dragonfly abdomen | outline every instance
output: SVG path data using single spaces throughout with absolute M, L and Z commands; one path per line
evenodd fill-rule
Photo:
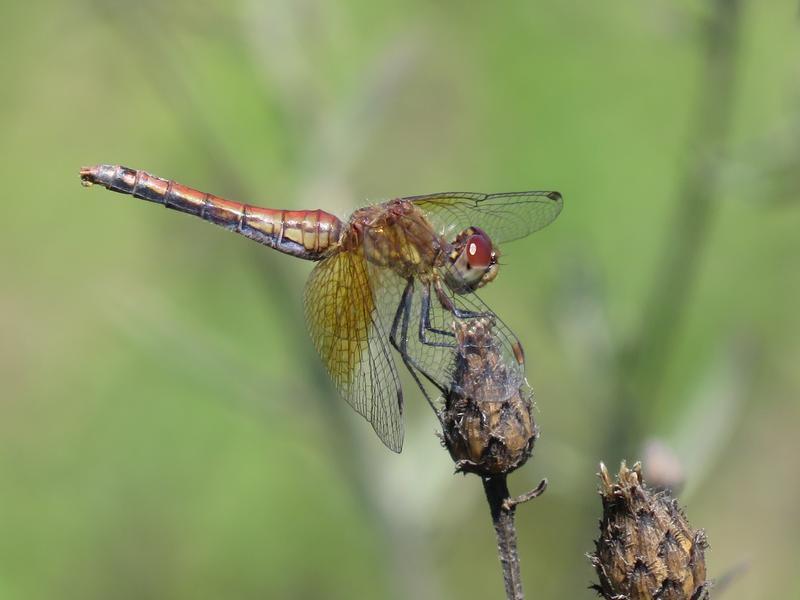
M 325 257 L 331 248 L 339 243 L 343 223 L 335 216 L 319 209 L 293 211 L 270 209 L 235 202 L 154 176 L 144 171 L 116 165 L 97 165 L 83 168 L 80 173 L 82 182 L 87 185 L 96 183 L 114 191 L 159 204 L 171 209 L 194 215 L 285 253 L 309 260 L 319 260 Z

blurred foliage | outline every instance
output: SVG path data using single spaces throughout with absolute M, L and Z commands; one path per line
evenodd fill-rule
M 694 110 L 708 87 L 703 54 L 713 2 L 630 2 L 385 3 L 273 0 L 138 2 L 0 3 L 2 181 L 6 189 L 0 241 L 0 598 L 499 598 L 502 585 L 489 518 L 478 480 L 451 476 L 452 465 L 434 435 L 435 419 L 409 384 L 408 434 L 403 455 L 391 455 L 361 420 L 336 399 L 305 334 L 300 301 L 309 266 L 187 217 L 77 184 L 81 164 L 120 162 L 237 200 L 278 207 L 326 208 L 343 216 L 365 201 L 443 190 L 559 189 L 567 208 L 553 227 L 505 248 L 499 279 L 483 295 L 525 343 L 542 433 L 534 459 L 511 479 L 520 493 L 547 475 L 549 492 L 517 515 L 525 587 L 538 598 L 591 598 L 592 568 L 586 560 L 599 515 L 594 473 L 600 460 L 613 465 L 626 453 L 613 431 L 625 406 L 616 393 L 629 374 L 618 368 L 620 355 L 638 330 L 666 254 L 686 240 L 673 219 L 685 174 L 697 156 Z M 800 585 L 794 563 L 800 549 L 800 478 L 798 474 L 800 243 L 800 101 L 798 15 L 795 0 L 743 3 L 734 47 L 735 77 L 723 152 L 708 165 L 714 207 L 686 290 L 666 290 L 659 302 L 686 302 L 667 351 L 658 354 L 660 378 L 634 404 L 644 407 L 629 440 L 638 448 L 653 437 L 672 449 L 684 467 L 689 518 L 708 531 L 712 579 L 745 562 L 749 567 L 727 590 L 725 598 L 789 597 Z

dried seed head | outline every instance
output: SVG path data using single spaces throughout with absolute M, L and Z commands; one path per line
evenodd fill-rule
M 508 368 L 501 346 L 492 334 L 492 321 L 480 318 L 454 322 L 457 349 L 453 381 L 439 417 L 443 427 L 443 440 L 457 466 L 457 470 L 487 476 L 509 473 L 523 464 L 531 454 L 537 431 L 532 415 L 530 396 L 528 389 L 518 370 Z
M 600 464 L 600 490 L 603 506 L 600 536 L 596 542 L 596 551 L 589 557 L 599 576 L 600 584 L 592 587 L 606 600 L 703 600 L 708 598 L 704 553 L 707 544 L 704 532 L 690 527 L 676 500 L 665 492 L 653 492 L 642 483 L 640 462 L 629 470 L 623 461 L 615 483 L 611 478 L 605 466 Z

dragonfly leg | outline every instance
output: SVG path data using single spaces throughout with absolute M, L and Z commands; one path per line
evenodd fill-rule
M 430 325 L 430 311 L 431 307 L 430 290 L 430 284 L 423 284 L 421 291 L 421 313 L 419 327 L 419 338 L 420 342 L 426 345 L 437 347 L 445 347 L 454 348 L 456 343 L 446 342 L 439 342 L 431 341 L 426 335 L 428 332 L 452 338 L 455 335 L 450 331 L 434 328 Z
M 443 394 L 447 391 L 437 382 L 408 354 L 408 333 L 413 296 L 414 286 L 414 279 L 409 279 L 402 295 L 401 301 L 394 317 L 389 337 L 391 343 L 398 353 L 431 407 L 436 410 L 435 406 L 417 373 L 423 376 Z
M 410 300 L 413 293 L 413 280 L 408 280 L 401 297 L 400 302 L 394 316 L 389 336 L 390 342 L 395 349 L 400 352 L 400 346 L 397 339 L 397 333 L 400 327 L 400 324 L 403 318 L 405 306 Z
M 434 280 L 434 290 L 436 293 L 437 298 L 444 309 L 452 313 L 456 318 L 461 319 L 488 318 L 494 322 L 495 315 L 491 312 L 479 312 L 459 309 L 455 304 L 446 294 L 439 280 Z

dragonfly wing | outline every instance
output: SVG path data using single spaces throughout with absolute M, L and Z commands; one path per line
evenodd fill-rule
M 490 349 L 502 363 L 494 374 L 483 373 L 484 381 L 478 383 L 487 399 L 503 400 L 516 393 L 524 383 L 524 358 L 522 348 L 517 338 L 507 325 L 475 294 L 454 294 L 446 288 L 442 290 L 456 308 L 479 316 L 458 318 L 440 302 L 434 290 L 430 291 L 428 310 L 424 310 L 425 283 L 416 278 L 409 303 L 406 329 L 398 327 L 397 335 L 399 344 L 404 344 L 406 355 L 410 360 L 407 366 L 421 376 L 418 381 L 424 392 L 434 404 L 457 382 L 457 371 L 460 355 L 469 349 L 458 347 L 454 333 L 459 326 L 468 325 L 475 319 L 488 319 L 494 347 Z M 390 330 L 395 319 L 407 281 L 391 270 L 368 264 L 368 270 L 374 293 L 375 303 L 386 330 Z M 423 315 L 427 315 L 427 328 L 423 320 Z
M 395 452 L 400 452 L 403 444 L 403 398 L 398 376 L 388 344 L 388 335 L 379 316 L 367 272 L 366 262 L 359 252 L 339 252 L 317 264 L 310 276 L 305 293 L 305 313 L 311 336 L 326 368 L 343 398 L 359 413 L 369 421 L 384 444 Z
M 436 402 L 440 394 L 442 388 L 447 389 L 451 383 L 455 362 L 454 350 L 451 346 L 453 337 L 430 332 L 426 332 L 426 339 L 432 342 L 447 343 L 448 346 L 438 346 L 422 343 L 420 336 L 420 326 L 422 315 L 422 281 L 414 280 L 412 293 L 409 299 L 407 325 L 403 326 L 404 317 L 397 312 L 402 309 L 401 300 L 408 281 L 390 269 L 369 265 L 370 278 L 373 284 L 377 308 L 386 330 L 390 331 L 397 315 L 398 317 L 396 340 L 399 345 L 405 345 L 405 352 L 412 363 L 405 365 L 421 378 L 416 381 L 422 387 L 422 391 L 431 402 Z M 438 326 L 442 331 L 452 332 L 452 314 L 448 320 L 446 314 L 440 314 L 435 307 L 429 313 L 433 320 L 431 326 Z M 435 303 L 436 299 L 432 297 L 431 304 Z
M 522 238 L 546 226 L 556 219 L 563 207 L 563 200 L 560 192 L 550 191 L 528 191 L 522 192 L 487 194 L 464 192 L 449 192 L 403 198 L 418 206 L 438 232 L 448 239 L 452 239 L 461 231 L 472 226 L 477 226 L 484 230 L 495 244 Z
M 462 295 L 454 295 L 453 300 L 461 309 L 490 316 L 492 347 L 487 350 L 496 354 L 502 366 L 498 365 L 498 369 L 485 379 L 483 392 L 487 401 L 491 399 L 504 400 L 508 398 L 526 384 L 525 376 L 524 351 L 517 337 L 511 330 L 483 301 L 476 293 L 471 293 Z M 469 319 L 462 319 L 462 322 L 469 323 Z

